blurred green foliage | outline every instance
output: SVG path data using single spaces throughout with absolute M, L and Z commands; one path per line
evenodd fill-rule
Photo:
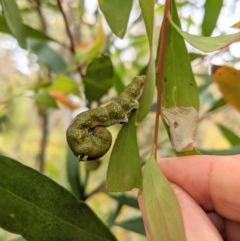
M 105 183 L 109 154 L 104 157 L 104 161 L 93 163 L 79 163 L 69 150 L 65 140 L 65 131 L 72 118 L 74 112 L 78 112 L 87 106 L 94 107 L 110 99 L 138 74 L 144 72 L 152 81 L 149 85 L 152 94 L 146 93 L 148 103 L 143 112 L 144 117 L 151 106 L 151 111 L 138 128 L 138 144 L 142 160 L 146 160 L 152 149 L 154 122 L 153 114 L 156 110 L 156 103 L 151 103 L 154 97 L 156 41 L 162 23 L 163 5 L 152 2 L 146 6 L 143 1 L 129 1 L 125 4 L 121 1 L 114 5 L 109 1 L 99 0 L 100 8 L 97 2 L 90 4 L 91 1 L 75 0 L 68 4 L 64 1 L 41 0 L 27 0 L 21 1 L 1 0 L 0 29 L 1 66 L 0 75 L 0 153 L 42 172 L 72 192 L 77 199 L 86 202 L 111 230 L 119 240 L 145 240 L 143 224 L 138 207 L 135 192 L 113 195 L 105 192 Z M 232 54 L 230 47 L 207 55 L 189 46 L 189 53 L 196 82 L 198 87 L 200 100 L 200 113 L 196 146 L 202 153 L 223 155 L 239 153 L 240 145 L 239 113 L 227 105 L 209 76 L 208 68 L 210 61 L 217 58 L 224 64 L 231 64 L 239 60 Z M 200 4 L 196 1 L 177 1 L 177 9 L 184 30 L 196 29 L 204 35 L 210 36 L 214 31 L 221 35 L 226 32 L 218 23 L 223 8 L 228 9 L 220 0 Z M 160 122 L 159 155 L 164 156 L 174 155 L 167 133 Z M 10 224 L 6 231 L 0 230 L 0 240 L 5 241 L 16 237 L 11 233 L 21 233 Z M 34 189 L 30 173 L 25 185 Z M 192 12 L 200 13 L 202 19 L 198 25 L 199 19 L 194 19 Z M 110 127 L 115 139 L 120 127 Z M 18 166 L 19 175 L 26 170 L 24 166 Z M 119 5 L 124 6 L 124 14 L 119 14 Z M 0 194 L 0 201 L 6 205 L 4 195 Z M 0 156 L 1 165 L 6 162 L 6 157 Z M 199 41 L 202 47 L 201 39 L 196 36 L 192 41 Z M 156 25 L 153 29 L 153 12 L 156 20 Z M 93 222 L 99 223 L 99 219 L 94 215 Z M 173 55 L 174 61 L 179 61 L 178 56 Z M 58 202 L 64 203 L 60 196 Z M 189 40 L 189 34 L 184 37 Z M 110 240 L 114 240 L 110 234 Z

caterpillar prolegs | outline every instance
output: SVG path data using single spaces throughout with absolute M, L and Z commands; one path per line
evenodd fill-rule
M 111 146 L 112 142 L 112 137 L 110 132 L 105 128 L 118 123 L 124 123 L 128 121 L 128 114 L 133 110 L 138 108 L 138 100 L 142 93 L 143 88 L 145 81 L 145 76 L 137 76 L 124 90 L 119 96 L 105 105 L 100 107 L 83 112 L 77 115 L 73 120 L 69 127 L 68 127 L 66 135 L 67 141 L 73 153 L 77 156 L 79 160 L 93 160 L 97 159 L 101 157 L 108 151 Z

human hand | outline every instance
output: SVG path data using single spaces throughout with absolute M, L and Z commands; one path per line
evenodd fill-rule
M 168 158 L 163 158 L 158 161 L 158 166 L 164 174 L 173 185 L 173 188 L 179 202 L 183 218 L 187 241 L 240 241 L 240 155 L 232 156 L 210 156 L 201 155 L 197 156 L 192 156 Z M 139 199 L 140 208 L 142 212 L 145 227 L 150 241 L 149 223 L 147 222 L 142 195 Z

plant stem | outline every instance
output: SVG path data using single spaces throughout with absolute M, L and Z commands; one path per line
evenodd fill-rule
M 48 118 L 47 113 L 40 115 L 42 123 L 42 135 L 40 143 L 40 147 L 39 160 L 39 170 L 42 174 L 44 172 L 45 162 L 45 158 L 47 142 L 48 132 Z
M 42 12 L 41 5 L 42 7 L 42 0 L 37 0 L 36 3 L 36 8 L 40 21 L 42 26 L 42 30 L 45 32 L 46 32 L 47 26 L 44 16 Z
M 71 32 L 70 27 L 68 20 L 61 3 L 61 0 L 57 0 L 57 2 L 58 6 L 63 18 L 66 30 L 70 43 L 70 50 L 73 56 L 74 55 L 76 54 L 76 52 L 74 38 Z M 81 79 L 82 76 L 82 71 L 80 65 L 79 67 L 78 65 L 77 70 L 80 76 Z
M 154 140 L 154 155 L 156 160 L 157 158 L 157 154 L 158 138 L 159 122 L 161 111 L 161 101 L 162 95 L 161 97 L 162 87 L 163 71 L 164 61 L 165 49 L 167 36 L 168 20 L 167 16 L 170 10 L 170 6 L 171 0 L 166 0 L 165 3 L 164 15 L 163 17 L 162 28 L 160 32 L 160 44 L 158 56 L 157 73 L 157 107 L 155 123 Z

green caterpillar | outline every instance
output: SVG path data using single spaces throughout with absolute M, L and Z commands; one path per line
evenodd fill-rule
M 112 143 L 112 138 L 111 134 L 105 127 L 113 125 L 117 123 L 124 123 L 128 121 L 128 114 L 133 110 L 138 108 L 138 100 L 142 93 L 143 88 L 145 81 L 145 76 L 137 76 L 124 90 L 120 95 L 110 102 L 103 106 L 83 112 L 79 114 L 75 117 L 70 125 L 67 130 L 66 137 L 68 143 L 73 153 L 77 156 L 79 160 L 94 160 L 99 158 L 103 156 L 109 149 Z

